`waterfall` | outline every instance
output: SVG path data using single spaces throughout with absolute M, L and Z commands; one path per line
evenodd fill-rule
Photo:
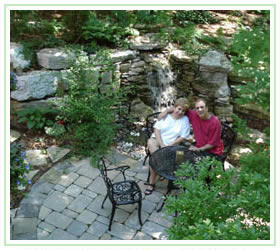
M 152 98 L 153 102 L 153 107 L 155 111 L 160 111 L 165 107 L 169 107 L 173 105 L 176 95 L 176 90 L 174 85 L 173 87 L 173 85 L 175 78 L 174 74 L 171 70 L 169 64 L 168 65 L 166 58 L 165 61 L 161 58 L 161 64 L 157 64 L 153 66 L 152 70 L 147 73 L 147 80 L 148 86 L 151 91 Z M 165 62 L 164 65 L 162 62 Z

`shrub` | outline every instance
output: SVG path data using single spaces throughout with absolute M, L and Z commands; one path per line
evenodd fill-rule
M 205 158 L 195 166 L 187 163 L 182 165 L 182 169 L 177 171 L 178 180 L 176 182 L 182 192 L 177 197 L 169 196 L 166 203 L 166 208 L 169 214 L 177 212 L 178 216 L 173 218 L 173 224 L 168 230 L 169 239 L 174 240 L 265 240 L 270 238 L 269 220 L 270 222 L 269 214 L 270 210 L 269 201 L 269 162 L 268 151 L 259 150 L 245 156 L 241 161 L 241 167 L 240 171 L 234 168 L 223 172 L 221 164 L 214 159 Z M 194 176 L 194 166 L 200 170 L 198 174 L 195 178 L 186 179 L 181 177 L 190 176 Z M 206 176 L 210 176 L 211 181 L 209 187 L 205 182 Z M 209 171 L 209 166 L 216 166 Z
M 80 60 L 74 64 L 67 76 L 67 81 L 69 84 L 69 89 L 68 96 L 65 96 L 63 103 L 60 107 L 61 115 L 67 123 L 68 137 L 73 143 L 73 150 L 83 155 L 98 155 L 104 153 L 112 143 L 117 131 L 117 125 L 115 121 L 116 116 L 120 110 L 120 104 L 124 97 L 124 92 L 116 87 L 116 82 L 109 84 L 102 84 L 98 81 L 101 76 L 99 71 L 96 67 L 96 64 L 100 65 L 103 64 L 105 72 L 112 69 L 112 64 L 108 58 L 107 53 L 100 51 L 100 54 L 96 55 L 95 60 L 90 62 Z
M 175 18 L 180 22 L 178 23 L 184 26 L 189 24 L 190 23 L 200 24 L 217 23 L 218 21 L 213 15 L 213 14 L 206 10 L 177 10 L 175 14 Z
M 12 143 L 10 147 L 10 185 L 11 191 L 16 192 L 18 192 L 18 186 L 22 185 L 21 186 L 25 187 L 27 184 L 31 184 L 31 180 L 27 180 L 25 174 L 29 173 L 29 172 L 32 168 L 29 164 L 24 162 L 26 154 L 21 144 L 13 143 Z

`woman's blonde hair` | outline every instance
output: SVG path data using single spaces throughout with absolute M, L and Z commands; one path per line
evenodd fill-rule
M 175 107 L 180 106 L 185 110 L 183 111 L 187 111 L 189 108 L 189 101 L 185 98 L 180 98 L 176 100 L 174 105 Z

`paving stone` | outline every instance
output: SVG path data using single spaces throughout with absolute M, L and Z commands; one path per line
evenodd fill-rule
M 107 217 L 101 216 L 101 215 L 97 217 L 96 220 L 97 221 L 98 221 L 106 225 L 109 225 L 109 218 Z
M 126 156 L 125 156 L 113 149 L 112 151 L 107 154 L 106 154 L 105 158 L 112 163 L 116 165 L 119 165 L 120 162 L 125 160 L 126 158 Z
M 112 210 L 112 206 L 110 201 L 107 199 L 104 204 L 104 208 L 102 210 L 101 206 L 104 199 L 104 196 L 99 195 L 96 199 L 94 199 L 90 205 L 86 208 L 89 210 L 100 215 L 102 215 L 106 217 L 110 215 Z
M 114 221 L 116 221 L 120 223 L 124 223 L 128 217 L 129 215 L 129 213 L 123 210 L 117 208 L 115 212 L 115 214 L 113 220 Z
M 144 234 L 143 232 L 137 232 L 137 233 L 133 239 L 134 240 L 152 240 L 153 238 L 152 237 L 147 235 L 148 234 Z
M 88 197 L 83 195 L 79 195 L 68 207 L 70 209 L 76 212 L 80 213 L 90 204 L 92 200 Z
M 75 240 L 79 239 L 75 236 L 65 231 L 58 228 L 59 229 L 57 229 L 51 233 L 49 237 L 48 236 L 48 240 Z
M 23 217 L 27 218 L 38 217 L 40 209 L 40 206 L 36 205 L 23 204 L 22 203 L 18 209 L 17 213 L 17 217 Z
M 54 189 L 58 191 L 63 192 L 66 190 L 66 187 L 65 187 L 61 185 L 58 184 L 54 186 Z
M 77 221 L 73 221 L 67 229 L 67 232 L 76 236 L 80 236 L 87 230 L 88 226 L 85 224 L 81 222 Z
M 125 175 L 128 176 L 132 177 L 136 175 L 136 172 L 131 170 L 127 170 L 126 172 L 125 170 Z
M 81 240 L 97 240 L 100 238 L 97 236 L 86 232 L 78 239 Z
M 143 181 L 147 181 L 147 179 L 148 173 L 137 173 L 135 176 L 136 178 Z
M 97 177 L 88 187 L 88 191 L 89 190 L 96 193 L 104 195 L 106 195 L 107 191 L 107 189 L 103 180 L 101 177 Z
M 136 209 L 138 209 L 138 204 L 136 203 L 132 204 L 130 204 L 119 206 L 119 208 L 129 213 L 131 213 Z
M 70 173 L 66 175 L 61 175 L 61 176 L 60 180 L 58 184 L 63 185 L 61 186 L 67 187 L 73 183 L 79 176 L 78 174 L 74 173 L 70 172 L 72 173 Z
M 143 225 L 143 226 L 141 231 L 146 234 L 149 235 L 154 238 L 161 240 L 166 240 L 167 238 L 167 233 L 165 232 L 166 228 L 167 227 L 163 227 L 155 223 L 148 221 Z
M 50 209 L 44 206 L 41 206 L 39 214 L 39 219 L 44 220 L 53 210 Z
M 135 210 L 128 218 L 125 222 L 125 226 L 126 224 L 128 227 L 138 230 L 142 227 L 141 226 L 139 220 L 138 214 L 138 210 Z M 142 223 L 144 224 L 147 219 L 149 216 L 149 214 L 143 211 L 141 211 L 141 215 Z
M 54 184 L 57 184 L 60 180 L 60 176 L 61 178 L 62 173 L 53 168 L 51 168 L 51 169 L 47 171 L 48 172 L 44 174 L 41 178 L 41 180 Z
M 95 199 L 97 196 L 97 194 L 93 192 L 86 189 L 84 189 L 82 193 L 83 194 L 93 199 Z
M 40 228 L 37 228 L 37 239 L 40 240 L 47 240 L 50 234 L 50 233 Z
M 148 200 L 144 199 L 143 201 L 142 199 L 142 210 L 148 213 L 152 213 L 153 211 L 156 207 L 156 203 L 154 203 Z
M 56 228 L 52 225 L 50 225 L 50 224 L 45 222 L 41 222 L 38 226 L 40 228 L 45 231 L 49 232 L 49 233 L 53 232 Z
M 100 172 L 97 168 L 95 168 L 90 165 L 90 161 L 88 160 L 86 161 L 85 161 L 83 165 L 81 165 L 80 169 L 76 172 L 80 175 L 82 175 L 93 180 L 94 179 L 98 176 L 99 176 Z
M 36 205 L 42 205 L 45 200 L 47 196 L 47 195 L 39 193 L 37 193 L 31 192 L 33 193 L 28 193 L 26 197 L 22 200 L 20 204 L 23 205 L 21 204 Z
M 32 186 L 31 191 L 31 192 L 33 191 L 44 194 L 48 194 L 53 188 L 54 186 L 55 185 L 47 182 L 41 181 L 36 183 Z
M 162 226 L 166 227 L 170 227 L 172 224 L 172 216 L 169 216 L 165 214 L 165 213 L 161 211 L 161 212 L 154 211 L 149 218 L 149 220 Z
M 45 222 L 50 224 L 54 226 L 62 229 L 66 229 L 70 224 L 70 223 L 74 220 L 60 213 L 56 212 L 53 212 L 49 215 L 48 215 L 45 221 Z
M 73 184 L 71 185 L 66 189 L 64 193 L 71 196 L 76 197 L 83 191 L 83 190 L 84 189 L 79 186 Z
M 91 224 L 92 224 L 93 221 L 97 218 L 97 214 L 92 212 L 88 210 L 84 210 L 77 218 L 77 220 L 84 223 L 88 225 Z
M 99 221 L 94 221 L 92 225 L 91 225 L 87 231 L 87 232 L 96 236 L 96 237 L 100 237 L 108 230 L 108 226 L 103 224 L 104 223 L 97 222 Z
M 73 198 L 63 193 L 56 191 L 55 191 L 45 200 L 44 205 L 45 206 L 58 212 L 60 212 L 68 206 L 73 200 Z
M 12 239 L 13 240 L 37 240 L 37 232 L 26 232 L 28 233 L 17 234 L 13 234 Z
M 165 197 L 164 196 L 161 192 L 156 191 L 152 191 L 154 192 L 150 195 L 146 195 L 145 198 L 145 200 L 148 200 L 154 203 L 159 203 L 157 202 L 163 201 L 161 200 Z
M 112 236 L 110 234 L 107 233 L 103 234 L 103 236 L 99 239 L 102 240 L 111 240 L 112 238 Z
M 14 220 L 13 231 L 13 235 L 22 234 L 31 233 L 36 232 L 38 220 L 37 218 L 15 218 Z
M 73 183 L 83 188 L 86 188 L 92 181 L 93 180 L 89 178 L 84 176 L 81 176 Z
M 66 208 L 66 209 L 63 210 L 62 213 L 67 216 L 74 219 L 79 215 L 78 213 Z
M 110 233 L 112 235 L 124 240 L 131 240 L 134 236 L 136 234 L 136 230 L 130 228 L 122 224 L 115 222 L 112 223 L 111 231 L 108 231 L 108 233 Z

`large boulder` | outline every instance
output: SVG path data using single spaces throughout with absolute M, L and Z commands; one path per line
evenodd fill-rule
M 12 66 L 17 72 L 18 73 L 22 72 L 22 70 L 29 67 L 31 62 L 30 60 L 26 60 L 24 57 L 23 50 L 23 46 L 20 44 L 11 42 L 10 45 L 10 61 L 12 65 Z
M 17 77 L 17 88 L 16 90 L 11 92 L 11 98 L 12 98 L 18 101 L 23 101 L 35 99 L 41 99 L 55 94 L 57 88 L 58 82 L 61 76 L 58 72 L 50 71 L 34 71 L 27 73 Z
M 37 58 L 39 65 L 45 68 L 50 69 L 64 69 L 69 68 L 75 56 L 73 52 L 68 51 L 64 49 L 54 48 L 46 48 L 37 52 Z
M 111 54 L 111 58 L 113 62 L 122 62 L 128 60 L 130 60 L 136 58 L 137 54 L 137 52 L 135 51 L 129 50 L 125 50 L 127 51 L 118 51 L 114 53 Z
M 215 51 L 210 51 L 203 56 L 202 56 L 199 62 L 201 72 L 202 71 L 222 72 L 230 73 L 229 72 L 233 70 L 231 69 L 233 68 L 230 62 L 225 55 L 219 52 Z M 204 69 L 205 67 L 206 69 L 206 70 Z
M 144 121 L 148 115 L 153 113 L 153 109 L 147 105 L 138 98 L 134 100 L 133 100 L 131 104 L 131 112 L 132 116 L 139 118 L 142 121 Z
M 155 33 L 148 33 L 144 35 L 136 37 L 130 41 L 130 48 L 133 50 L 147 50 L 162 49 L 167 46 L 167 42 L 159 39 L 157 38 Z

